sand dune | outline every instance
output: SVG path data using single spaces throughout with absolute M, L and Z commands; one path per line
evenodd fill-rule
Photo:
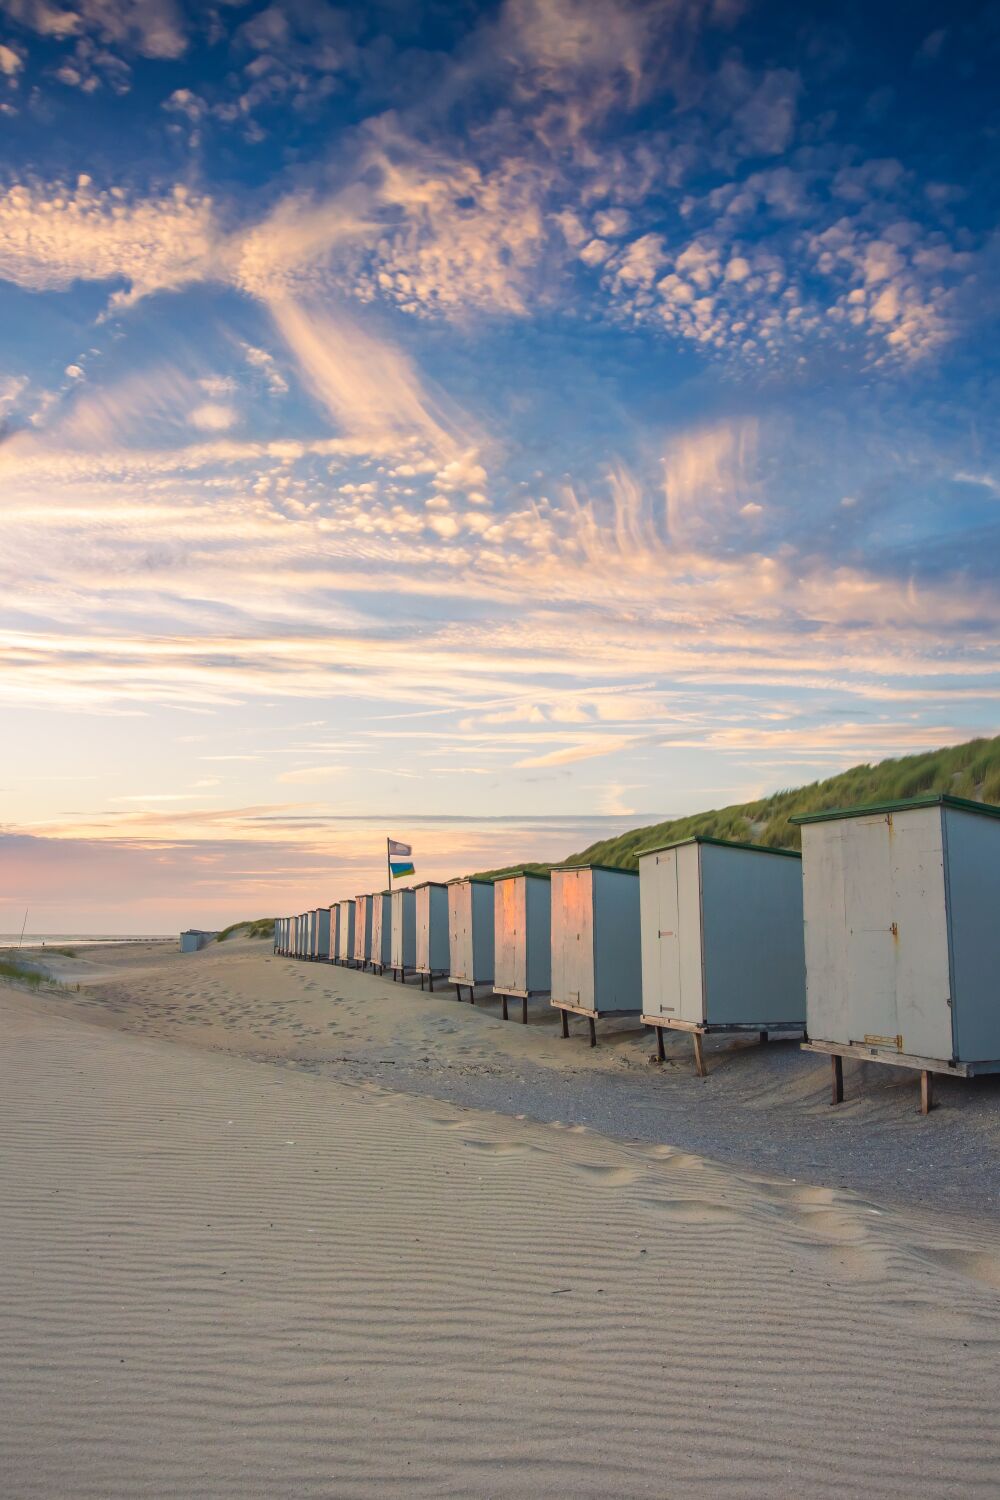
M 626 1145 L 577 1128 L 538 1125 L 330 1079 L 53 1015 L 48 1000 L 0 991 L 3 1180 L 0 1390 L 4 1492 L 19 1497 L 362 1496 L 995 1495 L 1000 1445 L 995 1419 L 1000 1377 L 1000 1256 L 990 1230 L 886 1209 L 847 1192 L 730 1170 L 663 1143 Z

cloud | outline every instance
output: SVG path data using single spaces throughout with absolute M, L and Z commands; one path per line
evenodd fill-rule
M 269 392 L 273 395 L 282 395 L 287 393 L 289 388 L 287 381 L 281 373 L 273 356 L 266 350 L 244 342 L 241 347 L 247 363 L 261 373 Z
M 215 274 L 217 243 L 211 199 L 192 195 L 180 185 L 161 197 L 130 201 L 124 189 L 95 190 L 88 176 L 79 177 L 74 186 L 20 183 L 0 193 L 0 277 L 34 290 L 64 290 L 78 280 L 124 282 L 128 291 L 116 294 L 112 302 L 120 307 L 157 291 L 174 289 Z
M 106 46 L 118 46 L 148 58 L 171 60 L 182 56 L 187 46 L 184 18 L 174 0 L 73 0 L 72 6 L 56 0 L 0 0 L 0 14 L 43 37 L 59 41 L 90 34 Z
M 232 406 L 211 402 L 198 406 L 189 413 L 189 420 L 192 425 L 202 431 L 217 432 L 227 431 L 238 422 L 238 414 Z
M 276 326 L 297 361 L 304 382 L 329 413 L 342 433 L 360 438 L 377 451 L 417 437 L 442 455 L 450 455 L 457 445 L 442 407 L 428 392 L 409 358 L 399 349 L 363 330 L 355 320 L 341 310 L 334 316 L 317 308 L 307 309 L 287 298 L 274 298 L 269 305 Z

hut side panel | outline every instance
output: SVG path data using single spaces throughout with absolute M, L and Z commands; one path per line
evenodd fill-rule
M 318 928 L 317 951 L 317 958 L 328 959 L 330 950 L 330 912 L 328 908 L 318 909 L 317 916 Z
M 595 871 L 595 989 L 598 1010 L 638 1010 L 642 1003 L 641 951 L 639 881 L 635 874 Z
M 526 982 L 524 987 L 530 992 L 549 992 L 551 987 L 551 886 L 548 880 L 527 878 L 524 883 L 526 888 L 525 912 L 526 916 Z
M 447 971 L 449 962 L 448 919 L 448 891 L 444 885 L 426 884 L 415 890 L 416 933 L 415 948 L 415 965 L 418 971 L 424 973 L 442 973 Z
M 952 938 L 953 971 L 952 1012 L 955 1056 L 965 1061 L 994 1061 L 1000 1059 L 1000 998 L 997 979 L 1000 967 L 1000 820 L 952 808 L 944 809 L 948 880 L 948 901 Z
M 730 847 L 700 845 L 704 968 L 708 1019 L 713 1024 L 771 1021 L 805 1024 L 805 957 L 803 935 L 802 869 L 800 860 Z

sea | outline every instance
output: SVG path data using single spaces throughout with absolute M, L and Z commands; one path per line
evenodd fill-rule
M 130 943 L 143 943 L 176 940 L 176 934 L 122 935 L 106 934 L 102 935 L 88 934 L 36 933 L 26 932 L 22 938 L 20 932 L 10 933 L 0 933 L 0 948 L 54 947 L 68 946 L 79 947 L 101 946 Z

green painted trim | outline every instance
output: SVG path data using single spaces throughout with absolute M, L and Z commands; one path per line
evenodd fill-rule
M 638 878 L 639 871 L 626 868 L 597 863 L 585 864 L 553 866 L 553 874 L 565 871 L 594 870 Z
M 494 881 L 478 877 L 454 877 L 446 883 L 449 887 L 454 885 L 466 883 L 471 884 L 475 884 L 487 887 L 493 887 Z
M 1000 807 L 944 793 L 937 793 L 914 798 L 790 816 L 791 824 L 802 825 L 815 822 L 838 820 L 869 815 L 884 814 L 940 806 L 1000 818 Z
M 706 835 L 694 835 L 687 838 L 636 852 L 638 858 L 691 844 L 704 844 L 794 858 L 801 860 L 802 856 L 799 851 L 785 848 L 760 845 L 752 842 L 728 840 Z
M 494 885 L 508 879 L 523 878 L 531 878 L 549 881 L 552 877 L 547 873 L 542 873 L 525 869 L 519 869 L 506 872 L 502 875 L 497 876 L 493 882 Z
M 414 892 L 423 888 L 434 887 L 438 887 L 443 889 L 447 889 L 447 883 L 428 880 L 420 883 L 410 888 Z

